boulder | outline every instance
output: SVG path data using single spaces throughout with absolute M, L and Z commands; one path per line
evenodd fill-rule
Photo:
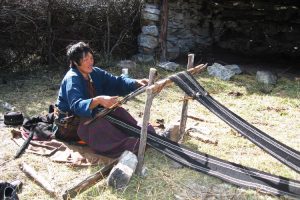
M 134 55 L 132 59 L 136 61 L 136 62 L 147 63 L 153 63 L 155 62 L 154 57 L 153 55 L 148 55 L 140 53 L 135 55 Z
M 129 151 L 124 151 L 122 155 L 121 155 L 118 163 L 111 171 L 107 179 L 107 184 L 112 187 L 116 189 L 121 189 L 127 186 L 133 174 L 134 173 L 138 162 L 137 157 L 136 155 Z
M 242 72 L 242 71 L 238 65 L 234 64 L 232 65 L 225 65 L 226 68 L 232 71 L 236 74 L 241 74 Z
M 179 64 L 172 62 L 162 62 L 157 65 L 162 68 L 170 71 L 174 71 L 178 68 Z
M 146 26 L 143 26 L 142 29 L 142 33 L 146 35 L 157 36 L 159 35 L 159 33 L 158 29 L 156 25 L 150 25 Z
M 158 40 L 157 38 L 150 35 L 140 34 L 138 37 L 138 42 L 139 46 L 142 46 L 147 48 L 152 49 L 156 48 L 158 45 Z
M 154 9 L 158 9 L 158 5 L 154 4 L 146 3 L 144 4 L 144 8 Z
M 142 14 L 142 18 L 145 20 L 155 21 L 155 22 L 159 21 L 159 16 L 156 14 L 149 13 L 147 12 L 143 12 Z
M 256 76 L 256 80 L 260 83 L 262 83 L 268 85 L 275 85 L 277 81 L 277 76 L 271 72 L 269 71 L 257 71 Z
M 136 63 L 134 61 L 130 60 L 122 60 L 118 62 L 117 65 L 118 67 L 122 68 L 126 68 L 130 69 L 131 68 L 135 68 L 136 67 Z
M 147 7 L 147 5 L 143 10 L 146 12 L 157 15 L 160 15 L 160 10 L 156 8 L 151 7 Z
M 155 49 L 151 49 L 146 47 L 139 46 L 138 51 L 140 52 L 138 53 L 149 55 L 154 55 L 155 51 Z
M 16 108 L 12 105 L 6 102 L 3 102 L 1 99 L 0 102 L 1 107 L 7 111 L 14 111 Z
M 209 75 L 214 76 L 222 80 L 228 81 L 230 78 L 236 74 L 242 73 L 241 72 L 241 71 L 237 65 L 228 65 L 224 66 L 218 63 L 214 63 L 214 64 L 210 66 L 209 65 L 207 69 L 209 74 Z

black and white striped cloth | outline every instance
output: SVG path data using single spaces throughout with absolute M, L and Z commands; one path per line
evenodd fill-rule
M 238 186 L 255 189 L 259 191 L 265 192 L 277 195 L 288 195 L 296 197 L 300 197 L 300 182 L 282 177 L 273 175 L 237 164 L 230 162 L 202 153 L 191 150 L 184 146 L 169 140 L 154 133 L 148 131 L 147 144 L 172 159 L 194 170 L 214 176 Z M 135 125 L 132 125 L 127 122 L 122 121 L 113 116 L 106 115 L 105 118 L 124 132 L 132 136 L 138 137 L 140 136 L 141 128 Z
M 181 72 L 177 74 L 172 76 L 171 75 L 171 80 L 176 84 L 188 95 L 194 98 L 221 119 L 234 129 L 247 138 L 262 149 L 286 165 L 298 172 L 300 172 L 300 152 L 295 150 L 276 140 L 257 128 L 250 124 L 240 117 L 222 105 L 208 94 L 208 93 L 197 81 L 192 75 L 187 72 Z
M 184 146 L 169 140 L 154 133 L 148 132 L 147 144 L 172 159 L 186 166 L 198 171 L 214 176 L 238 186 L 255 189 L 261 191 L 277 195 L 288 195 L 300 198 L 300 181 L 290 179 L 274 175 L 220 159 L 213 156 L 192 150 Z M 222 105 L 210 96 L 206 90 L 187 72 L 181 72 L 171 77 L 171 80 L 190 96 L 194 98 L 229 125 L 268 153 L 276 158 L 284 164 L 299 172 L 300 172 L 300 153 L 276 140 L 247 122 Z M 103 116 L 109 121 L 131 136 L 140 137 L 141 128 L 120 120 L 111 114 Z

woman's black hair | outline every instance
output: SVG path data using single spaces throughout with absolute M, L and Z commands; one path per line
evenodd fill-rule
M 79 43 L 69 45 L 67 48 L 67 56 L 70 63 L 70 67 L 75 68 L 75 67 L 80 65 L 80 61 L 87 53 L 91 53 L 93 56 L 93 52 L 92 50 L 89 46 L 89 45 L 83 42 L 77 42 Z

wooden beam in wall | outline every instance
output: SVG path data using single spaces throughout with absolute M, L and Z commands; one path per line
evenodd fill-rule
M 166 61 L 167 53 L 167 36 L 168 18 L 168 0 L 162 0 L 161 5 L 161 28 L 159 40 L 160 44 L 160 50 L 161 52 L 160 57 L 160 61 L 162 62 Z

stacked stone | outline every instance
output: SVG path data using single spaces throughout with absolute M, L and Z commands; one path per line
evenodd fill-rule
M 208 21 L 206 16 L 201 12 L 203 7 L 203 1 L 191 0 L 180 0 L 176 1 L 169 1 L 169 13 L 168 17 L 169 19 L 168 24 L 167 49 L 169 60 L 175 59 L 179 54 L 186 54 L 193 49 L 201 47 L 204 48 L 211 45 L 212 40 L 209 34 L 209 26 Z
M 265 2 L 260 0 L 255 0 L 247 2 L 243 1 L 234 1 L 182 0 L 169 1 L 168 42 L 168 52 L 169 58 L 175 58 L 180 54 L 185 54 L 191 51 L 198 52 L 214 44 L 222 48 L 238 53 L 257 55 L 276 54 L 283 54 L 296 57 L 300 55 L 300 4 L 294 1 L 289 0 L 285 1 L 277 0 Z
M 145 4 L 143 9 L 142 12 L 142 22 L 143 20 L 142 32 L 138 37 L 139 53 L 135 56 L 135 60 L 139 61 L 140 62 L 154 62 L 154 58 L 156 50 L 158 46 L 158 41 L 159 35 L 158 26 L 160 17 L 160 11 L 157 5 L 153 4 Z
M 249 2 L 241 1 L 224 1 L 221 3 L 216 3 L 212 4 L 212 10 L 214 17 L 212 20 L 214 30 L 222 30 L 222 32 L 216 41 L 217 45 L 225 49 L 228 49 L 246 54 L 259 55 L 264 55 L 283 54 L 291 56 L 300 56 L 300 4 L 294 1 L 285 1 L 275 0 L 266 2 L 259 0 L 254 0 Z M 216 22 L 222 22 L 217 24 Z

